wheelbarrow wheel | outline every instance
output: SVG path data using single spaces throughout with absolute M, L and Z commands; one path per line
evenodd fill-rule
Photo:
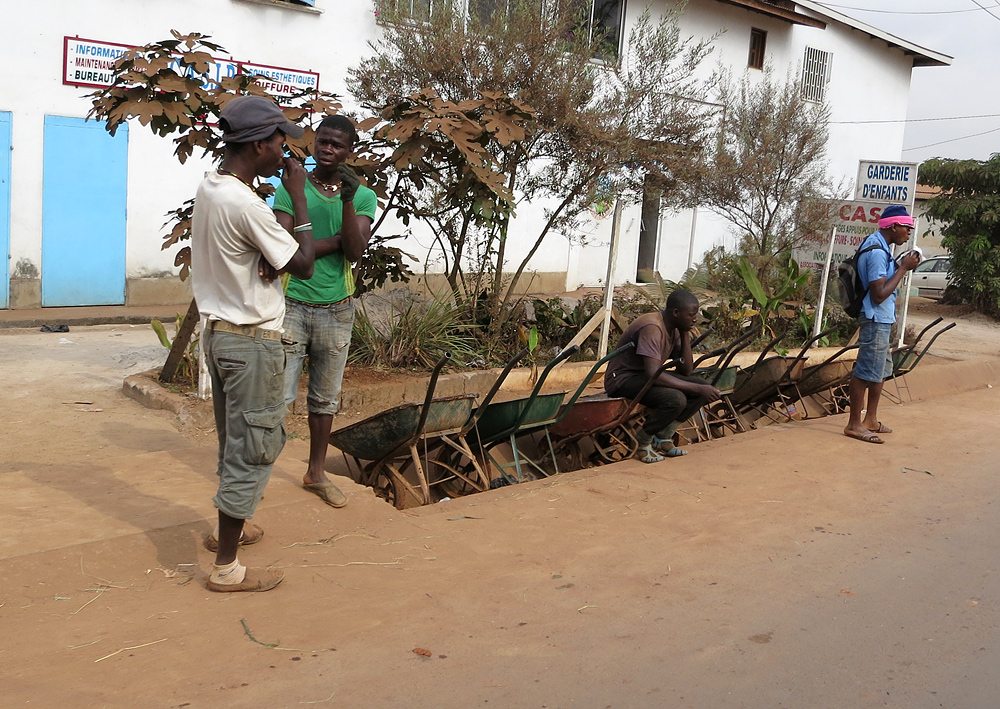
M 373 472 L 369 478 L 371 486 L 377 497 L 381 498 L 395 506 L 397 495 L 396 487 L 391 476 L 384 468 L 380 468 L 377 472 Z
M 427 461 L 428 482 L 432 490 L 438 490 L 441 497 L 458 497 L 484 491 L 489 488 L 489 483 L 479 471 L 483 469 L 478 461 L 473 461 L 467 454 L 443 445 L 436 454 Z
M 398 509 L 404 509 L 424 504 L 405 483 L 401 471 L 391 462 L 386 462 L 378 465 L 371 475 L 371 485 L 377 496 L 384 499 Z
M 615 427 L 608 431 L 596 433 L 591 437 L 595 449 L 592 458 L 599 463 L 612 463 L 627 460 L 634 456 L 638 448 L 638 444 L 630 426 L 624 424 Z
M 583 469 L 587 464 L 584 457 L 583 448 L 579 439 L 570 441 L 568 440 L 562 440 L 554 442 L 554 448 L 558 469 L 563 472 L 569 472 Z
M 724 399 L 706 404 L 705 409 L 705 424 L 712 438 L 719 438 L 729 435 L 743 432 L 747 429 L 739 416 Z

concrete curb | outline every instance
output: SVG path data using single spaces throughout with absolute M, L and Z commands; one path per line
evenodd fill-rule
M 124 379 L 122 390 L 124 395 L 149 409 L 171 411 L 182 423 L 190 423 L 202 428 L 214 425 L 214 416 L 210 411 L 206 412 L 206 402 L 202 400 L 170 391 L 156 380 L 160 370 L 154 369 L 142 373 L 130 375 Z
M 982 358 L 971 360 L 927 363 L 911 372 L 905 380 L 913 401 L 1000 385 L 1000 359 Z M 128 376 L 123 383 L 123 393 L 147 408 L 171 411 L 182 421 L 204 428 L 214 425 L 214 417 L 207 402 L 170 391 L 157 382 L 158 370 Z M 425 396 L 428 379 L 421 377 L 403 383 L 361 385 L 348 388 L 343 393 L 337 424 L 338 428 L 363 418 L 362 411 L 385 410 L 401 404 L 422 402 Z M 435 396 L 451 396 L 474 393 L 484 396 L 502 370 L 494 369 L 450 374 L 440 376 Z M 592 366 L 592 362 L 566 363 L 550 372 L 544 391 L 574 390 Z M 528 391 L 533 385 L 530 368 L 512 370 L 501 391 Z M 302 392 L 291 413 L 306 414 L 305 397 Z M 836 350 L 818 352 L 809 358 L 811 363 L 822 361 Z M 602 379 L 599 374 L 594 381 L 594 386 L 600 386 Z M 891 380 L 885 386 L 895 387 Z
M 379 410 L 385 410 L 401 404 L 422 402 L 426 394 L 429 377 L 417 377 L 409 381 L 348 387 L 342 392 L 341 409 L 337 423 L 338 428 L 360 419 L 359 412 L 373 410 L 376 401 Z M 171 411 L 181 419 L 203 427 L 212 425 L 215 421 L 205 414 L 206 401 L 170 391 L 157 381 L 159 369 L 127 376 L 123 382 L 122 394 L 148 408 Z M 494 369 L 447 374 L 439 377 L 434 396 L 452 396 L 475 393 L 483 397 L 493 385 L 502 370 Z M 547 379 L 544 390 L 576 389 L 593 365 L 593 361 L 566 364 L 553 370 Z M 532 370 L 527 368 L 513 370 L 503 384 L 501 391 L 527 391 L 533 387 Z M 300 396 L 292 407 L 292 414 L 306 414 L 305 391 L 300 389 Z M 599 374 L 594 381 L 599 386 L 603 380 Z
M 173 323 L 178 313 L 185 313 L 187 306 L 167 305 L 153 308 L 140 308 L 124 306 L 100 307 L 47 308 L 24 310 L 0 310 L 0 329 L 13 329 L 18 328 L 37 329 L 44 325 L 65 324 L 71 327 L 111 324 L 124 324 L 128 325 L 147 324 L 153 319 L 158 319 L 166 323 Z

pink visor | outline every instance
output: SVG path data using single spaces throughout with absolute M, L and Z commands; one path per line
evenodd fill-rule
M 899 216 L 888 217 L 879 220 L 878 225 L 880 229 L 888 228 L 896 224 L 901 224 L 907 226 L 914 226 L 914 221 L 911 215 L 901 215 Z

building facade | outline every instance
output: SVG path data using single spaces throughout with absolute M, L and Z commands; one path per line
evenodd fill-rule
M 227 49 L 230 63 L 248 63 L 274 77 L 275 85 L 316 83 L 323 90 L 345 95 L 345 71 L 366 54 L 379 29 L 372 0 L 172 0 L 94 1 L 54 0 L 41 8 L 18 4 L 6 10 L 7 40 L 0 52 L 5 71 L 0 74 L 0 256 L 0 308 L 91 305 L 184 303 L 191 294 L 177 276 L 173 251 L 161 250 L 166 214 L 191 197 L 208 164 L 195 158 L 181 166 L 173 156 L 171 144 L 138 125 L 122 126 L 112 139 L 100 124 L 85 120 L 91 104 L 85 95 L 102 82 L 114 57 L 124 48 L 169 38 L 171 30 L 205 33 Z M 778 71 L 804 72 L 817 99 L 828 101 L 832 109 L 829 152 L 833 175 L 853 179 L 859 159 L 899 160 L 911 71 L 916 67 L 949 64 L 950 58 L 899 39 L 811 2 L 766 2 L 762 0 L 691 0 L 681 19 L 682 34 L 697 37 L 719 35 L 712 60 L 737 71 L 755 71 L 766 64 Z M 704 209 L 662 214 L 654 200 L 624 209 L 614 282 L 634 281 L 639 268 L 651 268 L 676 279 L 710 247 L 733 242 L 727 225 Z M 585 240 L 554 235 L 530 262 L 537 288 L 552 291 L 602 283 L 606 277 L 612 219 L 595 217 L 583 226 Z M 646 4 L 624 0 L 593 0 L 594 8 L 623 41 Z M 427 241 L 417 230 L 403 248 L 419 256 Z M 515 264 L 530 246 L 514 237 L 507 248 Z M 542 205 L 531 205 L 519 212 L 518 220 L 540 220 Z M 899 123 L 861 124 L 872 117 Z

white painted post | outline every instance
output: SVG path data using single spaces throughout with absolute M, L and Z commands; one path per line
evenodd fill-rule
M 906 275 L 903 280 L 903 304 L 901 317 L 899 318 L 898 339 L 898 346 L 901 347 L 905 345 L 905 331 L 909 305 L 911 284 L 913 271 L 911 269 Z M 916 218 L 914 220 L 914 228 L 911 232 L 910 241 L 908 244 L 908 249 L 912 250 L 916 245 L 919 224 Z
M 687 264 L 687 270 L 689 270 L 693 267 L 694 259 L 694 253 L 696 237 L 698 207 L 696 204 L 692 210 L 692 215 L 689 240 L 689 244 Z
M 613 215 L 609 259 L 605 283 L 604 306 L 604 318 L 601 330 L 599 348 L 597 358 L 602 359 L 608 352 L 608 342 L 613 305 L 614 283 L 614 270 L 617 259 L 620 226 L 622 207 L 621 200 L 616 198 Z
M 819 298 L 816 311 L 812 336 L 815 337 L 820 333 L 822 325 L 827 291 L 837 228 L 837 226 L 831 227 L 830 239 L 826 257 L 820 289 Z

